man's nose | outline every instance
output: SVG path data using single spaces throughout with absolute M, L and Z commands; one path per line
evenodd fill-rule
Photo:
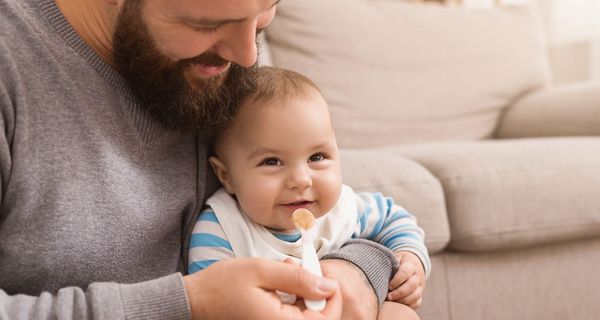
M 219 45 L 217 49 L 218 54 L 225 59 L 244 67 L 250 67 L 256 63 L 257 59 L 257 46 L 256 42 L 257 32 L 256 21 L 244 21 L 237 26 Z

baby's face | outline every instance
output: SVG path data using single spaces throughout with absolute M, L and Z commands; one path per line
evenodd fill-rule
M 341 190 L 341 176 L 338 150 L 326 103 L 322 97 L 316 92 L 297 98 L 284 106 L 276 101 L 264 106 L 243 107 L 236 117 L 230 133 L 223 140 L 221 160 L 227 171 L 224 185 L 230 193 L 235 194 L 241 207 L 250 219 L 257 223 L 276 230 L 291 230 L 295 229 L 291 218 L 293 211 L 299 208 L 309 209 L 318 218 L 327 213 L 338 200 Z

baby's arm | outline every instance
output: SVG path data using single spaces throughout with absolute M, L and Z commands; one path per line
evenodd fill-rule
M 199 215 L 193 230 L 190 241 L 188 256 L 189 263 L 188 268 L 190 274 L 204 269 L 219 260 L 230 259 L 235 257 L 230 244 L 215 214 L 211 208 L 207 208 Z
M 417 224 L 414 216 L 401 207 L 393 203 L 392 199 L 384 197 L 378 193 L 358 193 L 359 203 L 358 226 L 355 235 L 361 238 L 366 238 L 377 242 L 394 251 L 399 261 L 399 269 L 389 284 L 390 292 L 387 296 L 387 300 L 399 302 L 408 305 L 413 308 L 418 308 L 421 303 L 422 292 L 427 278 L 430 272 L 430 260 L 424 242 L 424 232 Z

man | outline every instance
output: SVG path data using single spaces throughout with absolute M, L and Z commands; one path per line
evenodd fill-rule
M 354 254 L 368 255 L 372 264 L 366 278 L 381 292 L 381 283 L 386 289 L 391 270 L 378 270 L 389 263 L 386 253 L 367 243 L 350 244 L 322 264 L 327 277 L 345 279 L 340 290 L 335 280 L 313 277 L 295 265 L 255 259 L 225 261 L 192 276 L 180 276 L 185 267 L 185 248 L 192 224 L 205 199 L 218 185 L 207 166 L 207 133 L 232 114 L 237 97 L 253 87 L 245 71 L 257 61 L 256 33 L 269 25 L 275 14 L 276 0 L 0 0 L 0 122 L 4 131 L 0 138 L 0 314 L 12 318 L 193 319 L 339 319 L 344 298 L 344 312 L 356 317 L 371 317 L 377 309 L 372 289 L 364 284 L 363 273 L 352 265 Z M 282 305 L 274 293 L 275 289 L 314 299 L 328 299 L 327 308 L 320 313 L 300 309 L 300 305 Z M 367 309 L 352 301 L 372 304 Z

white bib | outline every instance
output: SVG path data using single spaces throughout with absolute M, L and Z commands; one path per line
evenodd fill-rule
M 234 198 L 222 188 L 207 200 L 208 205 L 212 208 L 231 246 L 236 257 L 261 257 L 279 261 L 289 257 L 301 259 L 301 240 L 294 242 L 288 242 L 278 239 L 264 226 L 254 223 L 242 212 Z M 313 231 L 314 244 L 319 258 L 331 251 L 339 249 L 350 238 L 357 224 L 357 204 L 354 192 L 350 187 L 343 185 L 339 199 L 331 210 L 325 215 L 317 219 Z

